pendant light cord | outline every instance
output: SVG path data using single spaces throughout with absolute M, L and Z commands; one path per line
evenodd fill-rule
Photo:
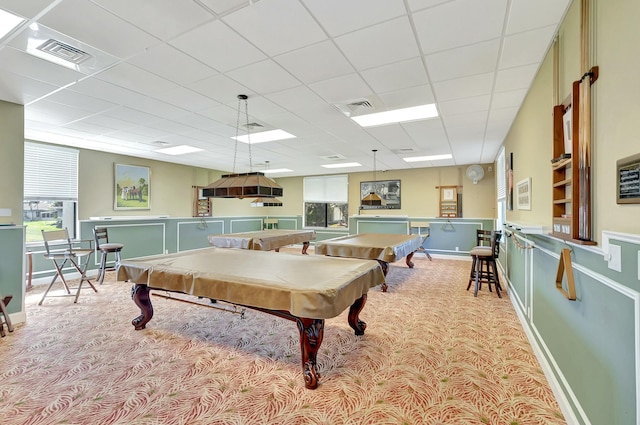
M 238 143 L 240 122 L 240 118 L 242 106 L 242 102 L 244 99 L 244 105 L 245 117 L 247 133 L 247 141 L 249 154 L 249 158 L 250 172 L 252 172 L 252 153 L 250 137 L 249 115 L 248 112 L 248 97 L 242 94 L 237 96 L 238 100 L 237 114 L 236 127 L 236 133 L 234 149 L 234 156 L 232 173 L 235 174 L 236 172 L 236 163 L 237 159 Z

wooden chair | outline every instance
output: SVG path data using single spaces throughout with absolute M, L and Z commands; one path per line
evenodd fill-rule
M 483 283 L 487 283 L 490 292 L 492 291 L 491 284 L 495 286 L 497 295 L 501 298 L 501 285 L 499 279 L 496 260 L 499 254 L 499 242 L 503 233 L 500 231 L 477 230 L 477 246 L 470 251 L 472 258 L 472 265 L 467 290 L 471 287 L 472 282 L 475 282 L 474 296 L 477 297 L 477 293 Z
M 5 337 L 4 325 L 6 324 L 9 332 L 13 332 L 14 329 L 12 324 L 8 313 L 6 307 L 12 299 L 12 295 L 8 295 L 3 297 L 0 292 L 0 336 Z
M 106 227 L 93 228 L 94 239 L 96 246 L 96 252 L 100 250 L 101 256 L 99 267 L 98 283 L 102 284 L 107 270 L 111 271 L 116 269 L 115 267 L 109 268 L 106 267 L 108 253 L 114 253 L 116 265 L 120 263 L 121 259 L 121 252 L 124 246 L 124 244 L 109 242 L 108 231 Z
M 39 303 L 41 305 L 59 276 L 67 293 L 66 295 L 71 295 L 71 289 L 76 289 L 74 304 L 77 303 L 83 283 L 86 281 L 95 292 L 98 291 L 86 276 L 86 271 L 91 254 L 94 252 L 92 240 L 70 240 L 67 228 L 61 230 L 47 231 L 42 231 L 43 238 L 45 249 L 44 257 L 52 261 L 56 269 L 56 273 Z M 63 269 L 68 264 L 73 267 L 80 275 L 80 281 L 77 288 L 70 288 L 64 277 Z

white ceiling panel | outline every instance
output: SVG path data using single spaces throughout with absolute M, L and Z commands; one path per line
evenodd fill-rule
M 240 32 L 251 42 L 269 55 L 273 56 L 319 42 L 328 38 L 313 18 L 299 2 L 288 0 L 269 0 L 255 3 L 250 6 L 241 9 L 224 17 L 223 20 L 233 28 Z M 273 26 L 277 24 L 277 31 Z
M 38 31 L 24 25 L 0 42 L 0 100 L 25 105 L 25 136 L 36 140 L 231 172 L 235 155 L 239 167 L 250 167 L 247 151 L 235 151 L 232 136 L 246 131 L 237 128 L 239 94 L 248 95 L 249 121 L 263 125 L 265 129 L 280 128 L 295 135 L 295 139 L 254 145 L 254 163 L 295 170 L 286 175 L 330 174 L 372 170 L 372 149 L 379 149 L 380 167 L 399 169 L 489 162 L 494 159 L 528 91 L 569 4 L 569 0 L 179 0 L 0 0 L 0 8 L 34 20 Z M 433 119 L 364 129 L 348 117 L 435 102 L 441 116 Z M 91 55 L 84 63 L 64 66 L 26 54 L 28 42 L 35 37 L 52 38 Z M 360 169 L 328 170 L 319 165 L 329 161 L 320 157 L 339 154 L 364 164 Z M 198 146 L 204 151 L 175 157 L 159 153 L 157 141 Z M 419 155 L 453 153 L 452 160 L 409 164 L 402 160 L 409 151 Z M 370 105 L 347 105 L 356 101 L 368 101 Z
M 352 0 L 348 1 L 338 0 L 305 0 L 304 3 L 318 20 L 323 28 L 333 37 L 347 33 L 397 17 L 405 15 L 407 13 L 402 0 Z
M 275 57 L 275 61 L 280 64 L 302 82 L 307 84 L 343 75 L 354 72 L 354 68 L 351 65 L 345 58 L 332 41 L 325 41 L 312 45 L 287 53 Z
M 344 53 L 347 58 L 357 69 L 362 70 L 379 66 L 415 57 L 420 54 L 407 17 L 402 17 L 335 38 L 338 46 Z

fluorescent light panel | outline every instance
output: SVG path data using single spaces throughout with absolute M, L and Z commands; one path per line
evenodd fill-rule
M 327 164 L 321 165 L 322 167 L 327 168 L 341 168 L 358 167 L 362 166 L 362 164 L 355 162 L 351 162 L 351 163 L 331 164 Z
M 280 168 L 282 169 L 272 169 L 264 170 L 263 173 L 266 174 L 282 173 L 287 172 L 292 172 L 293 170 L 285 168 Z
M 283 140 L 297 137 L 280 129 L 276 129 L 278 130 L 264 131 L 265 132 L 252 133 L 249 135 L 244 135 L 231 138 L 240 142 L 253 144 L 266 142 L 279 140 Z
M 415 157 L 408 157 L 402 159 L 407 162 L 411 162 L 432 161 L 449 159 L 453 158 L 451 154 L 442 154 L 440 155 L 423 156 Z
M 155 151 L 156 152 L 162 153 L 170 155 L 179 155 L 196 152 L 204 150 L 203 149 L 187 145 L 182 145 L 176 146 L 160 149 Z
M 363 127 L 377 126 L 389 124 L 427 119 L 436 117 L 439 115 L 435 104 L 427 104 L 414 107 L 400 109 L 376 113 L 351 117 L 354 121 Z
M 16 28 L 25 21 L 24 19 L 11 13 L 4 10 L 0 9 L 0 39 L 4 38 L 8 34 Z

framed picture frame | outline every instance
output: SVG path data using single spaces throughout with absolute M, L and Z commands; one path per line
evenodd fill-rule
M 640 154 L 635 155 L 618 160 L 616 164 L 616 200 L 617 204 L 635 204 L 640 203 Z
M 527 178 L 520 181 L 516 183 L 516 195 L 517 209 L 522 210 L 531 210 L 531 178 Z
M 366 181 L 360 183 L 360 200 L 372 192 L 376 193 L 382 200 L 382 205 L 360 205 L 361 209 L 365 210 L 370 209 L 401 209 L 401 180 L 377 180 L 375 181 Z
M 129 165 L 116 163 L 114 170 L 114 210 L 146 210 L 150 209 L 150 168 L 145 166 Z

